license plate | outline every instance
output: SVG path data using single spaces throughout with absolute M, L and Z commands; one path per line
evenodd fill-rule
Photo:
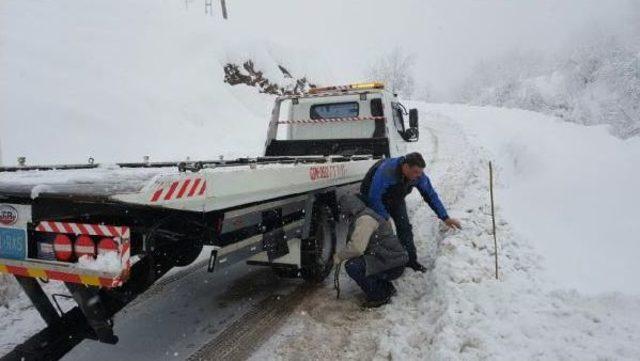
M 8 228 L 0 228 L 0 258 L 15 259 L 21 260 L 26 258 L 27 254 L 26 241 L 27 239 L 25 230 Z

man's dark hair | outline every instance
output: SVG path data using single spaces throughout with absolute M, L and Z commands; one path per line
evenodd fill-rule
M 404 163 L 410 166 L 411 167 L 416 166 L 420 168 L 425 168 L 426 164 L 424 159 L 420 153 L 416 152 L 411 152 L 413 153 L 410 153 L 405 156 Z

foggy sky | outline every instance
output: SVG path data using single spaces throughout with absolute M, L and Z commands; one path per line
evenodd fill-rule
M 629 13 L 632 8 L 639 10 L 633 0 L 602 1 L 598 0 L 538 0 L 534 1 L 478 0 L 354 0 L 350 1 L 332 0 L 313 1 L 287 0 L 256 1 L 250 0 L 228 0 L 230 16 L 229 25 L 241 31 L 257 24 L 265 31 L 258 35 L 280 44 L 295 44 L 309 51 L 322 53 L 339 78 L 352 73 L 357 80 L 363 76 L 363 71 L 375 58 L 397 45 L 416 55 L 415 73 L 418 83 L 427 84 L 439 93 L 444 93 L 456 86 L 479 60 L 494 57 L 506 52 L 516 50 L 554 52 L 580 32 L 593 31 L 628 33 L 633 31 Z

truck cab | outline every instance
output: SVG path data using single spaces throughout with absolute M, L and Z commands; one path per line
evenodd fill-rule
M 377 82 L 370 82 L 339 86 L 332 86 L 312 89 L 307 93 L 300 95 L 283 96 L 276 99 L 268 132 L 264 156 L 359 155 L 372 155 L 376 157 L 394 157 L 406 154 L 406 142 L 418 141 L 418 109 L 407 110 L 399 100 L 397 95 L 385 89 L 384 84 Z

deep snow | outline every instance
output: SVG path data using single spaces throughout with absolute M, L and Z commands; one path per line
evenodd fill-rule
M 341 281 L 344 296 L 339 301 L 328 284 L 298 308 L 287 324 L 251 359 L 327 359 L 339 354 L 342 359 L 511 360 L 636 360 L 640 357 L 640 297 L 631 294 L 637 291 L 637 282 L 630 278 L 634 265 L 627 262 L 626 254 L 638 254 L 640 246 L 627 241 L 615 242 L 616 236 L 602 241 L 623 254 L 611 255 L 610 268 L 605 261 L 596 263 L 603 268 L 586 271 L 573 265 L 598 261 L 603 249 L 594 243 L 598 236 L 580 231 L 581 226 L 630 238 L 635 236 L 626 228 L 612 229 L 607 222 L 615 222 L 614 214 L 620 214 L 623 223 L 639 213 L 633 207 L 633 191 L 613 173 L 588 171 L 594 164 L 589 156 L 575 157 L 574 144 L 591 144 L 585 151 L 606 150 L 614 162 L 623 162 L 630 149 L 638 150 L 638 144 L 618 141 L 602 129 L 576 126 L 534 113 L 523 111 L 450 105 L 417 104 L 421 110 L 422 140 L 414 147 L 428 157 L 428 172 L 451 214 L 463 221 L 463 230 L 458 232 L 444 230 L 431 211 L 416 194 L 410 196 L 409 205 L 419 251 L 423 262 L 434 266 L 425 276 L 408 270 L 397 283 L 398 295 L 389 306 L 373 311 L 360 311 L 361 292 L 344 274 Z M 608 182 L 615 192 L 629 193 L 628 202 L 617 203 L 615 207 L 622 211 L 605 213 L 595 226 L 585 203 L 598 205 L 601 195 L 596 189 L 583 195 L 590 200 L 571 202 L 572 197 L 558 198 L 576 176 L 575 172 L 597 177 L 593 183 Z M 493 251 L 488 184 L 488 163 L 491 158 L 497 167 L 497 211 L 500 270 L 500 281 L 494 279 Z M 553 231 L 563 223 L 563 219 L 554 220 L 558 213 L 547 210 L 556 200 L 564 202 L 565 211 L 572 212 L 573 232 L 563 230 Z M 534 181 L 543 182 L 548 199 L 526 187 Z M 556 165 L 568 159 L 573 159 L 572 172 L 556 170 Z M 533 216 L 538 227 L 522 227 L 522 220 Z M 600 272 L 607 274 L 612 283 L 603 282 Z M 574 185 L 578 191 L 592 183 Z
M 620 291 L 640 295 L 640 264 L 637 260 L 640 250 L 639 238 L 640 228 L 638 221 L 640 198 L 638 187 L 640 156 L 640 139 L 634 138 L 625 141 L 609 135 L 605 126 L 587 127 L 561 121 L 560 119 L 526 111 L 493 108 L 445 106 L 431 106 L 432 111 L 442 112 L 460 124 L 465 133 L 475 145 L 485 149 L 488 157 L 494 160 L 499 167 L 501 191 L 498 195 L 498 201 L 504 208 L 504 216 L 536 249 L 545 259 L 545 267 L 549 277 L 557 281 L 561 287 L 568 287 L 591 293 Z

